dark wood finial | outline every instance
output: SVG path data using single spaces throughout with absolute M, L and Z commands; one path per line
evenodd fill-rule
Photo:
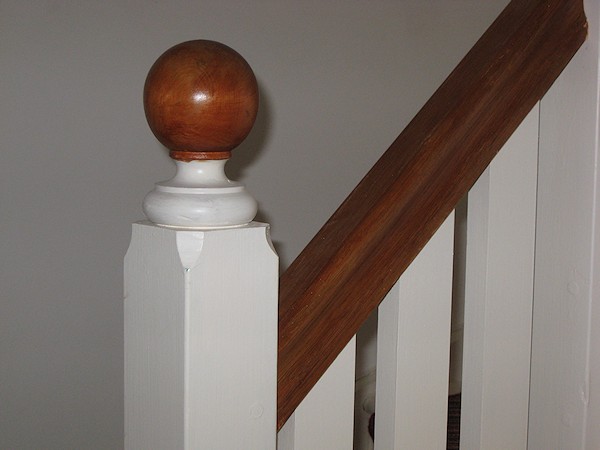
M 230 157 L 230 151 L 241 143 L 251 130 L 256 117 L 258 106 L 258 89 L 256 79 L 250 66 L 236 51 L 221 43 L 205 40 L 193 40 L 176 45 L 161 55 L 150 69 L 144 87 L 144 107 L 147 120 L 152 131 L 159 141 L 170 150 L 170 157 L 182 161 L 226 159 Z

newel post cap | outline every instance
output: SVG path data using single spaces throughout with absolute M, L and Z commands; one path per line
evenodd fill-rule
M 144 86 L 144 109 L 149 126 L 156 137 L 169 151 L 177 166 L 177 173 L 172 179 L 157 184 L 144 200 L 144 212 L 151 221 L 160 225 L 200 229 L 238 226 L 246 224 L 255 217 L 257 210 L 256 202 L 246 191 L 242 184 L 228 180 L 224 172 L 224 166 L 233 149 L 243 141 L 253 126 L 258 110 L 258 85 L 252 69 L 238 53 L 224 44 L 207 40 L 195 40 L 179 44 L 164 52 L 151 67 Z

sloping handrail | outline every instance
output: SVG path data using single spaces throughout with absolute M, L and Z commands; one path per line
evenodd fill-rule
M 281 277 L 280 281 L 278 379 L 278 430 L 282 427 L 292 413 L 443 222 L 463 195 L 465 195 L 528 113 L 547 91 L 585 40 L 587 27 L 582 0 L 513 0 L 493 23 L 440 87 Z

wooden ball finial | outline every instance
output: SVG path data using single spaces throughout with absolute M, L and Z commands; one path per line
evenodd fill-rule
M 229 159 L 231 150 L 241 143 L 251 130 L 258 111 L 258 89 L 256 79 L 250 66 L 236 51 L 221 43 L 205 40 L 193 40 L 176 45 L 161 55 L 150 69 L 144 87 L 144 107 L 147 120 L 152 131 L 159 141 L 170 150 L 170 157 L 182 161 Z
M 213 41 L 197 40 L 178 44 L 162 54 L 149 71 L 144 88 L 144 109 L 151 129 L 160 142 L 168 148 L 176 166 L 176 173 L 171 179 L 155 184 L 154 189 L 146 195 L 143 205 L 144 212 L 151 222 L 164 226 L 191 229 L 207 229 L 242 226 L 252 221 L 257 213 L 257 202 L 246 190 L 242 183 L 229 180 L 225 174 L 224 167 L 232 149 L 240 143 L 250 131 L 255 120 L 258 106 L 258 92 L 257 83 L 251 68 L 239 54 L 227 46 Z

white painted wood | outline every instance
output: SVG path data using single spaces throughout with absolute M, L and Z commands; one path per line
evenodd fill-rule
M 452 289 L 454 213 L 445 222 L 392 289 L 379 307 L 375 436 L 375 450 L 410 449 L 446 449 L 447 405 Z
M 467 195 L 465 195 L 457 205 L 455 209 L 454 252 L 453 281 L 451 333 L 450 358 L 449 383 L 449 395 L 454 395 L 461 392 L 462 382 L 462 359 L 464 335 L 464 304 L 466 253 L 467 227 Z
M 588 331 L 589 335 L 587 357 L 587 389 L 584 396 L 580 397 L 582 404 L 588 409 L 585 425 L 585 450 L 600 449 L 600 398 L 598 394 L 600 390 L 600 133 L 598 127 L 600 120 L 600 85 L 599 81 L 600 71 L 600 2 L 597 0 L 583 1 L 590 26 L 587 44 L 578 54 L 570 69 L 578 74 L 574 81 L 570 71 L 564 74 L 565 82 L 575 83 L 573 96 L 569 101 L 567 108 L 573 108 L 577 105 L 585 108 L 576 114 L 581 121 L 571 133 L 576 132 L 577 137 L 572 141 L 577 147 L 586 149 L 580 156 L 585 161 L 593 162 L 593 172 L 586 170 L 586 178 L 580 181 L 588 190 L 583 195 L 590 206 L 590 217 L 583 215 L 583 220 L 587 222 L 591 234 L 575 237 L 579 239 L 583 238 L 590 241 L 591 257 L 589 264 L 590 288 L 583 303 L 589 305 L 590 318 Z M 579 104 L 579 99 L 584 91 L 588 92 L 585 103 Z M 562 84 L 558 84 L 556 90 L 562 89 Z M 553 110 L 549 107 L 546 114 L 550 114 Z
M 461 449 L 468 450 L 510 449 L 517 450 L 527 448 L 527 430 L 533 285 L 533 265 L 535 237 L 538 130 L 539 111 L 537 105 L 516 131 L 468 195 L 467 244 L 462 393 L 461 436 Z
M 348 450 L 353 449 L 354 393 L 356 338 L 353 338 L 299 406 L 278 434 L 278 450 Z
M 599 121 L 598 78 L 600 10 L 597 0 L 584 1 L 589 23 L 589 34 L 587 40 L 541 102 L 539 182 L 538 189 L 538 235 L 536 249 L 536 264 L 529 443 L 530 449 L 600 449 L 600 352 L 599 317 L 600 297 L 598 255 L 599 230 L 598 215 L 599 200 L 598 181 L 598 125 Z
M 201 231 L 186 231 L 163 228 L 147 223 L 133 224 L 132 241 L 125 260 L 125 446 L 126 450 L 203 449 L 274 449 L 276 441 L 276 369 L 278 261 L 268 239 L 268 225 L 254 223 L 237 229 Z
M 144 198 L 143 208 L 144 212 L 150 221 L 165 226 L 169 226 L 199 229 L 208 229 L 218 227 L 231 227 L 247 224 L 254 219 L 257 212 L 257 202 L 246 190 L 243 184 L 229 180 L 225 175 L 224 168 L 227 160 L 196 160 L 191 162 L 175 161 L 177 170 L 175 176 L 169 180 L 154 184 L 155 188 Z
M 376 378 L 376 372 L 375 368 L 368 374 L 362 377 L 358 377 L 359 362 L 358 364 L 360 339 L 357 333 L 357 377 L 355 385 L 354 425 L 354 450 L 374 450 L 373 440 L 369 432 L 369 423 L 372 416 L 375 412 Z M 376 339 L 372 350 L 376 350 Z M 372 356 L 376 359 L 376 353 Z

